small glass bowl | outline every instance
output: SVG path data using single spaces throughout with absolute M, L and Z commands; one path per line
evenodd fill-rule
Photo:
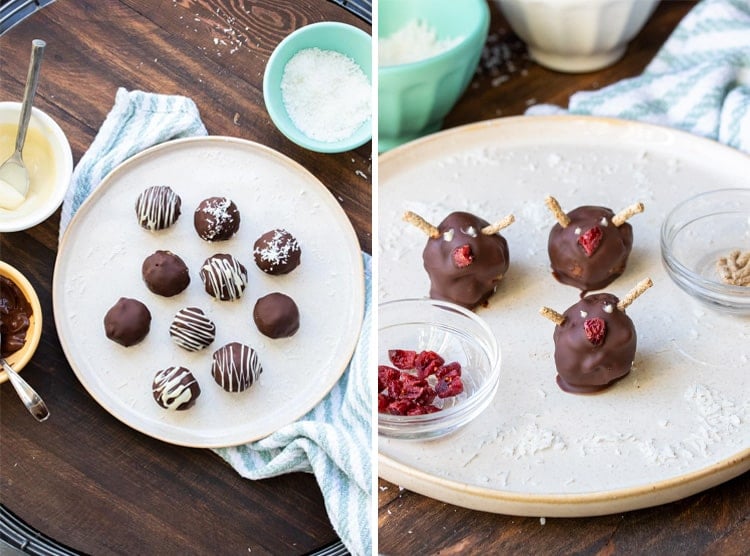
M 661 227 L 661 245 L 662 261 L 669 275 L 678 286 L 693 297 L 715 309 L 733 314 L 750 314 L 750 286 L 731 285 L 723 282 L 719 273 L 718 264 L 719 259 L 738 249 L 742 252 L 750 251 L 750 188 L 737 188 L 711 191 L 696 195 L 678 204 L 668 215 Z
M 389 364 L 388 350 L 395 349 L 436 351 L 448 363 L 457 360 L 462 366 L 463 393 L 443 400 L 436 399 L 436 405 L 443 403 L 442 409 L 438 412 L 422 415 L 406 416 L 378 413 L 378 434 L 385 437 L 407 439 L 423 439 L 436 438 L 447 434 L 470 422 L 485 409 L 494 397 L 498 387 L 501 364 L 501 356 L 497 341 L 492 331 L 485 322 L 472 312 L 452 303 L 425 298 L 396 300 L 379 305 L 378 364 Z

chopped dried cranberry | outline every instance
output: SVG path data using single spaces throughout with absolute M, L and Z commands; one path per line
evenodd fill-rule
M 408 411 L 416 405 L 412 401 L 403 399 L 399 399 L 392 402 L 386 407 L 386 412 L 393 415 L 406 415 Z
M 604 341 L 606 334 L 606 323 L 602 318 L 594 317 L 586 320 L 583 325 L 585 334 L 589 342 L 590 342 L 595 346 L 600 346 Z
M 459 376 L 443 376 L 438 381 L 435 386 L 436 395 L 440 398 L 445 398 L 455 396 L 463 392 L 464 388 L 461 377 Z
M 393 379 L 388 381 L 386 385 L 387 395 L 393 399 L 397 399 L 401 398 L 403 391 L 403 382 L 399 379 Z
M 385 394 L 380 393 L 378 396 L 378 412 L 385 412 L 388 406 L 393 400 Z
M 400 372 L 396 369 L 385 365 L 378 365 L 378 392 L 382 392 L 387 386 L 389 382 L 393 380 L 397 380 L 400 376 Z
M 442 366 L 445 362 L 443 358 L 435 352 L 426 350 L 418 353 L 415 359 L 415 367 L 417 374 L 420 378 L 425 378 L 436 372 L 438 368 Z
M 432 403 L 436 396 L 435 390 L 425 381 L 418 381 L 410 384 L 405 383 L 402 390 L 402 399 L 409 399 L 420 405 L 427 405 Z
M 587 256 L 591 257 L 598 247 L 603 237 L 603 232 L 599 226 L 594 226 L 582 234 L 578 238 L 578 243 L 583 249 Z
M 406 370 L 414 369 L 415 365 L 416 351 L 410 350 L 395 349 L 388 351 L 388 355 L 391 362 L 397 369 Z
M 452 254 L 452 258 L 454 263 L 456 267 L 460 268 L 464 268 L 472 264 L 474 259 L 471 248 L 468 244 L 463 244 L 465 245 L 460 246 L 453 250 Z
M 436 370 L 435 375 L 437 378 L 441 378 L 443 376 L 461 376 L 461 371 L 462 369 L 460 363 L 456 362 L 452 362 L 442 366 Z

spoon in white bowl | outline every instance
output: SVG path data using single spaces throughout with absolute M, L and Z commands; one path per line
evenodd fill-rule
M 0 357 L 0 364 L 6 372 L 11 383 L 24 404 L 32 415 L 40 422 L 46 420 L 49 416 L 49 411 L 45 403 L 32 387 L 13 369 L 3 357 Z
M 22 150 L 25 142 L 26 134 L 32 110 L 33 99 L 36 91 L 43 52 L 46 45 L 45 41 L 36 38 L 32 43 L 31 57 L 20 117 L 14 152 L 0 167 L 0 208 L 11 210 L 18 208 L 25 200 L 29 190 L 29 174 L 22 157 Z

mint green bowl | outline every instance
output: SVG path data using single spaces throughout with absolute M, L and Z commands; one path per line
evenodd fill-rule
M 274 124 L 288 139 L 301 146 L 312 151 L 327 153 L 345 152 L 361 146 L 372 138 L 372 126 L 371 119 L 362 124 L 351 136 L 336 142 L 326 142 L 310 138 L 298 129 L 290 118 L 283 103 L 281 91 L 281 81 L 286 64 L 300 50 L 317 47 L 322 50 L 332 50 L 347 56 L 357 63 L 372 83 L 372 39 L 370 35 L 354 26 L 337 22 L 321 22 L 304 26 L 291 33 L 280 42 L 271 55 L 266 65 L 263 82 L 263 92 L 266 108 Z
M 490 15 L 486 0 L 378 0 L 379 38 L 389 37 L 412 20 L 421 20 L 436 32 L 438 39 L 464 38 L 450 49 L 432 57 L 415 62 L 378 68 L 378 150 L 382 152 L 440 129 L 444 119 L 467 88 L 476 70 L 489 30 Z

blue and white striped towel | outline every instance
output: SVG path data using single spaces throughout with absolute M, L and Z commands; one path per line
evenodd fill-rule
M 371 461 L 371 406 L 368 366 L 371 311 L 371 261 L 369 255 L 363 254 L 365 270 L 366 298 L 365 314 L 360 337 L 350 364 L 342 377 L 327 396 L 304 417 L 261 440 L 241 446 L 214 450 L 244 477 L 251 479 L 262 479 L 292 472 L 313 472 L 322 490 L 329 519 L 349 551 L 356 555 L 370 555 L 372 547 L 370 520 L 372 466 Z M 129 157 L 149 147 L 176 138 L 207 134 L 196 105 L 188 98 L 121 89 L 117 91 L 115 103 L 90 147 L 80 160 L 74 171 L 70 188 L 64 200 L 60 226 L 61 235 L 80 205 L 110 171 Z
M 605 116 L 642 121 L 676 128 L 713 139 L 750 154 L 750 0 L 703 0 L 686 15 L 651 62 L 640 76 L 623 80 L 597 91 L 576 93 L 571 96 L 567 112 L 573 114 Z M 561 113 L 566 111 L 550 105 L 537 105 L 525 112 L 530 115 Z

